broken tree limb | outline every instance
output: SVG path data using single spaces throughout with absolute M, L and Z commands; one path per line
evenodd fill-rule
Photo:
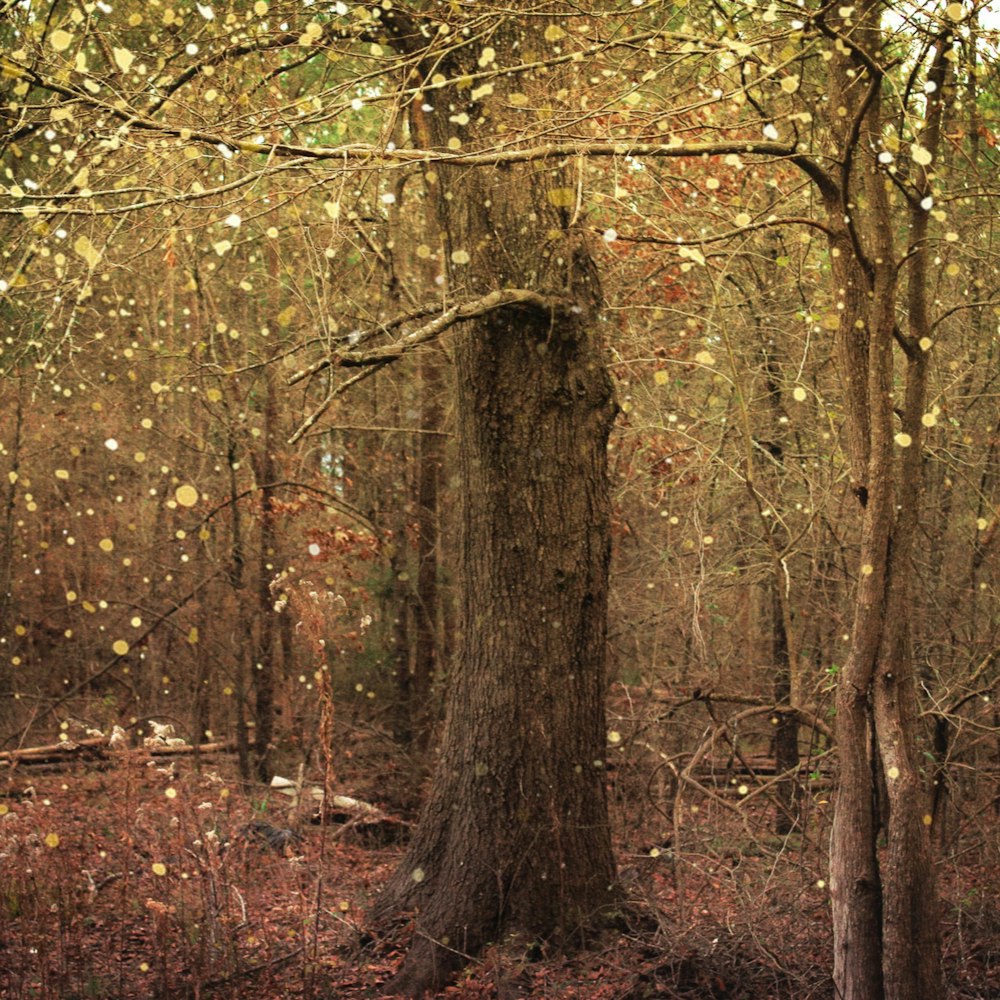
M 287 384 L 291 386 L 329 367 L 360 367 L 364 369 L 329 392 L 321 404 L 310 414 L 289 439 L 289 444 L 294 444 L 320 419 L 335 398 L 348 388 L 401 357 L 413 348 L 430 342 L 453 325 L 508 307 L 517 306 L 553 312 L 569 306 L 564 299 L 525 289 L 502 289 L 490 293 L 480 298 L 456 304 L 395 342 L 366 352 L 352 351 L 335 354 L 314 363 L 288 377 Z M 396 320 L 380 326 L 376 333 L 391 326 L 400 325 Z M 369 332 L 360 336 L 359 340 L 368 340 L 373 335 Z
M 234 741 L 193 744 L 180 743 L 117 749 L 110 745 L 110 736 L 101 736 L 0 752 L 0 766 L 60 763 L 81 760 L 105 759 L 117 753 L 125 754 L 131 752 L 152 757 L 167 757 L 196 754 L 224 753 L 233 752 L 237 746 Z
M 70 756 L 85 754 L 89 751 L 97 751 L 96 756 L 103 756 L 102 750 L 108 746 L 108 737 L 103 736 L 75 741 L 65 741 L 58 743 L 23 748 L 16 750 L 0 752 L 0 763 L 11 763 L 23 761 L 34 762 L 47 762 L 54 759 L 62 759 Z

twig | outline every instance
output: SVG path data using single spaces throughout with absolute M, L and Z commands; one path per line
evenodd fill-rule
M 301 945 L 288 953 L 228 975 L 209 980 L 202 984 L 202 989 L 214 989 L 255 975 L 267 969 L 281 965 L 295 958 L 304 951 L 305 946 Z

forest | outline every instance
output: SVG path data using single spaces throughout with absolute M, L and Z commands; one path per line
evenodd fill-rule
M 997 1000 L 1000 986 L 1000 277 L 1000 14 L 988 0 L 193 0 L 0 0 L 0 998 L 421 998 L 602 1000 Z

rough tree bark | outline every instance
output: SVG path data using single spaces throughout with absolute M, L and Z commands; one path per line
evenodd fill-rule
M 846 437 L 861 521 L 861 541 L 852 633 L 836 699 L 840 774 L 831 844 L 831 885 L 834 933 L 834 977 L 838 996 L 848 1000 L 936 1000 L 941 994 L 940 944 L 928 798 L 918 759 L 916 679 L 909 635 L 911 554 L 920 520 L 922 416 L 926 407 L 927 348 L 926 211 L 917 205 L 930 186 L 922 167 L 913 179 L 918 192 L 910 218 L 906 330 L 898 328 L 899 266 L 894 245 L 894 218 L 885 174 L 875 161 L 881 138 L 881 2 L 869 0 L 824 25 L 835 42 L 831 68 L 830 102 L 842 124 L 835 130 L 841 164 L 839 185 L 824 192 L 828 208 L 836 307 L 839 313 L 838 360 L 845 391 Z M 940 104 L 930 97 L 922 145 L 937 153 Z M 895 398 L 895 346 L 904 352 L 904 398 Z M 935 73 L 945 71 L 947 39 L 942 35 Z M 879 829 L 884 829 L 886 849 L 878 852 Z
M 568 210 L 563 166 L 545 163 L 482 170 L 440 166 L 425 178 L 448 244 L 451 289 L 485 293 L 510 286 L 540 291 L 552 305 L 512 305 L 463 325 L 453 342 L 462 514 L 460 645 L 450 671 L 444 734 L 435 776 L 414 842 L 377 903 L 376 914 L 387 919 L 401 911 L 418 910 L 415 940 L 399 976 L 387 990 L 417 996 L 440 985 L 486 942 L 514 933 L 567 944 L 584 941 L 613 906 L 615 875 L 603 775 L 606 611 L 610 542 L 606 442 L 616 409 L 596 320 L 598 292 L 590 258 Z M 463 105 L 470 125 L 456 129 L 443 114 L 414 117 L 412 128 L 429 148 L 442 147 L 456 134 L 467 147 L 499 125 L 506 101 Z M 544 29 L 544 21 L 514 18 L 497 30 L 492 44 L 509 43 Z M 455 51 L 446 69 L 457 76 L 478 53 Z

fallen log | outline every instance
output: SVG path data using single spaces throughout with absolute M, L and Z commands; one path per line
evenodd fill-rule
M 197 754 L 227 753 L 236 751 L 236 741 L 215 742 L 200 744 L 189 744 L 178 741 L 160 743 L 133 748 L 112 746 L 111 737 L 102 736 L 76 740 L 66 740 L 58 743 L 29 747 L 8 751 L 0 751 L 0 767 L 5 766 L 64 763 L 79 761 L 105 760 L 112 756 L 130 754 L 138 756 L 168 757 Z
M 68 740 L 57 743 L 23 748 L 15 750 L 0 752 L 0 764 L 12 765 L 18 763 L 49 763 L 64 760 L 69 760 L 75 757 L 86 759 L 100 759 L 104 757 L 108 744 L 108 737 L 102 736 L 75 741 Z
M 170 756 L 191 754 L 229 753 L 237 751 L 237 744 L 235 740 L 197 744 L 170 745 L 156 746 L 147 746 L 143 748 L 153 756 Z M 250 747 L 254 746 L 251 741 Z
M 752 776 L 771 777 L 785 772 L 779 771 L 774 757 L 744 755 L 739 758 L 728 757 L 724 759 L 710 758 L 701 761 L 695 771 L 698 775 L 722 778 Z M 829 777 L 833 772 L 832 764 L 828 758 L 819 759 L 802 757 L 797 772 L 798 778 Z

